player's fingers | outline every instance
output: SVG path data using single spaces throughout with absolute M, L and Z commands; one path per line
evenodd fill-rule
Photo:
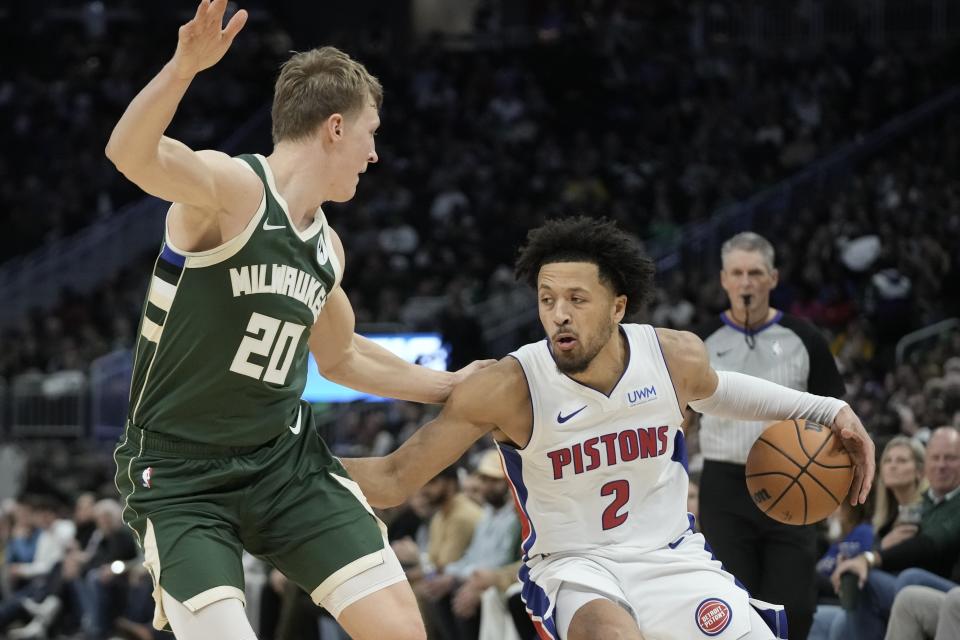
M 232 42 L 233 38 L 236 36 L 246 23 L 248 18 L 248 12 L 245 10 L 239 10 L 230 20 L 223 31 L 224 38 L 227 38 L 228 42 Z
M 860 504 L 866 504 L 867 500 L 870 496 L 870 491 L 873 487 L 873 472 L 865 474 L 860 486 Z
M 855 463 L 854 470 L 854 475 L 849 494 L 850 504 L 855 507 L 861 500 L 861 492 L 863 480 L 863 475 L 859 465 Z
M 227 0 L 211 0 L 208 5 L 208 17 L 211 22 L 216 21 L 217 26 L 222 25 L 222 20 L 227 7 Z

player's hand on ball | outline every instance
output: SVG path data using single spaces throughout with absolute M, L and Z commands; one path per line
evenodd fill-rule
M 248 15 L 244 9 L 236 12 L 224 28 L 222 22 L 228 4 L 228 0 L 201 0 L 194 18 L 180 28 L 177 48 L 172 61 L 178 74 L 183 77 L 191 77 L 197 73 L 216 64 L 225 54 L 235 37 L 246 23 Z
M 854 476 L 849 495 L 851 506 L 860 503 L 865 503 L 869 495 L 875 473 L 875 445 L 859 419 L 850 407 L 846 405 L 837 415 L 831 427 L 837 438 L 838 446 L 842 446 L 849 454 L 854 464 Z

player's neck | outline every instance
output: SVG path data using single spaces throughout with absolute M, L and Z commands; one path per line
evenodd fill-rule
M 581 373 L 570 375 L 571 378 L 582 384 L 609 396 L 625 372 L 629 359 L 629 345 L 625 334 L 617 327 L 614 335 L 594 358 L 586 370 Z
M 267 159 L 274 177 L 276 188 L 287 204 L 291 218 L 299 229 L 307 228 L 312 222 L 317 209 L 327 199 L 323 181 L 316 178 L 327 174 L 322 169 L 322 160 L 318 160 L 304 146 L 293 143 L 285 143 L 277 146 Z
M 738 327 L 756 329 L 772 320 L 777 315 L 777 310 L 768 305 L 757 310 L 752 310 L 748 313 L 746 309 L 738 309 L 730 308 L 725 313 L 728 320 Z

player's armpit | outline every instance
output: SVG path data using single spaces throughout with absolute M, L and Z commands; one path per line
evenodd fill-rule
M 658 328 L 656 330 L 665 361 L 676 390 L 680 404 L 685 407 L 689 402 L 712 396 L 717 387 L 717 375 L 710 365 L 708 353 L 702 339 L 690 332 Z

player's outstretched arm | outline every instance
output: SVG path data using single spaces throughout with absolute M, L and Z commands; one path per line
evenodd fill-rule
M 193 19 L 180 27 L 177 49 L 173 57 L 132 101 L 115 127 L 104 152 L 121 172 L 145 191 L 160 198 L 211 212 L 249 209 L 250 200 L 258 200 L 259 182 L 254 175 L 223 154 L 211 151 L 194 152 L 185 145 L 163 135 L 190 83 L 197 73 L 216 64 L 224 55 L 248 18 L 245 10 L 238 11 L 224 28 L 222 22 L 228 0 L 202 0 Z
M 357 481 L 371 505 L 382 508 L 396 506 L 445 468 L 457 461 L 474 442 L 494 430 L 516 421 L 516 416 L 526 416 L 529 412 L 529 400 L 519 364 L 511 358 L 507 358 L 471 376 L 456 387 L 438 417 L 421 428 L 397 450 L 385 457 L 348 459 L 342 461 L 352 478 Z
M 424 403 L 439 403 L 445 401 L 454 387 L 476 370 L 492 364 L 493 360 L 478 361 L 457 372 L 438 371 L 410 363 L 370 340 L 355 333 L 355 316 L 346 294 L 339 287 L 328 298 L 321 314 L 311 330 L 310 347 L 322 375 L 333 382 L 364 392 L 380 396 Z
M 706 349 L 702 341 L 692 333 L 658 329 L 657 333 L 682 406 L 688 405 L 696 411 L 731 419 L 757 421 L 771 421 L 791 419 L 807 419 L 830 426 L 853 460 L 855 469 L 850 494 L 851 504 L 864 503 L 869 494 L 875 469 L 874 444 L 858 418 L 846 403 L 837 399 L 798 391 L 766 380 L 735 372 L 725 371 L 717 372 L 712 369 Z

